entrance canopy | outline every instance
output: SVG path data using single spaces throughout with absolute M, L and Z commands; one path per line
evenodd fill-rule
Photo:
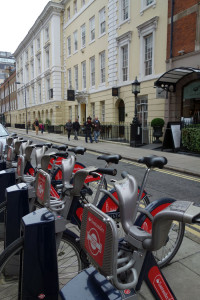
M 170 70 L 166 72 L 162 75 L 160 77 L 154 84 L 155 87 L 159 87 L 170 92 L 175 92 L 176 86 L 177 83 L 184 77 L 192 73 L 198 73 L 200 78 L 200 69 L 198 69 L 190 67 L 181 67 L 179 68 L 175 68 Z

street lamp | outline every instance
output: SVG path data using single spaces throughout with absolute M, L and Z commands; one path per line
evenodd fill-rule
M 132 86 L 132 92 L 135 96 L 135 112 L 133 120 L 131 124 L 131 128 L 130 145 L 132 147 L 136 147 L 137 141 L 140 140 L 139 127 L 139 123 L 137 115 L 137 96 L 139 92 L 140 94 L 140 81 L 139 83 L 136 76 L 134 83 L 133 81 Z
M 23 83 L 19 82 L 15 82 L 15 84 L 24 84 L 25 96 L 25 105 L 26 119 L 26 134 L 28 134 L 28 129 L 27 116 L 27 109 L 26 96 L 26 85 Z

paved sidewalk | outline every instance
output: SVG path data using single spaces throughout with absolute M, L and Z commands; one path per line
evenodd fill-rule
M 150 145 L 138 148 L 132 148 L 128 145 L 117 143 L 103 141 L 98 143 L 87 143 L 86 145 L 84 138 L 80 137 L 78 141 L 72 139 L 69 142 L 66 135 L 50 134 L 44 132 L 43 136 L 40 132 L 37 137 L 34 131 L 29 131 L 28 137 L 35 137 L 56 143 L 66 144 L 70 146 L 83 146 L 92 151 L 109 154 L 121 154 L 124 159 L 129 159 L 135 161 L 142 156 L 153 155 L 159 155 L 164 156 L 169 160 L 166 168 L 182 172 L 193 175 L 200 176 L 200 158 L 198 157 L 174 153 L 158 151 L 153 150 L 157 145 Z M 200 238 L 197 236 L 196 241 L 184 236 L 184 240 L 177 254 L 169 266 L 164 268 L 163 272 L 167 279 L 178 300 L 196 300 L 200 299 Z M 154 299 L 151 295 L 147 287 L 143 283 L 139 298 L 140 300 L 144 299 L 149 300 Z M 25 130 L 10 128 L 9 131 L 26 136 Z M 170 300 L 168 297 L 163 300 Z

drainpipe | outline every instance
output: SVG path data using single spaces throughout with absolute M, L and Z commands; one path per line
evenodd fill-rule
M 174 8 L 174 4 L 175 0 L 172 0 L 171 3 L 171 26 L 170 41 L 170 59 L 172 59 L 173 55 L 172 56 L 173 44 L 173 22 Z

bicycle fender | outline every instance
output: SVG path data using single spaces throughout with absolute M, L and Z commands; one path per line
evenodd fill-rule
M 161 211 L 167 207 L 176 200 L 172 198 L 161 198 L 150 203 L 145 209 L 153 215 L 151 216 L 154 216 Z M 134 224 L 142 228 L 146 231 L 150 233 L 151 233 L 152 227 L 152 223 L 145 214 L 141 213 L 137 218 Z

